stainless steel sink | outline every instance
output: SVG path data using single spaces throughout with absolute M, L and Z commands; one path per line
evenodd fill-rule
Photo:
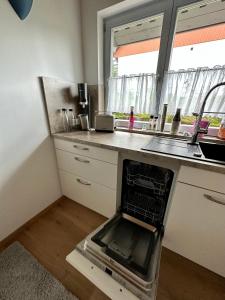
M 193 144 L 195 145 L 189 144 L 187 140 L 179 140 L 171 138 L 157 137 L 153 137 L 149 143 L 142 148 L 142 150 L 161 153 L 188 158 L 199 160 L 212 162 L 221 164 L 225 164 L 225 144 L 220 144 L 205 142 L 199 142 L 199 144 Z
M 205 158 L 225 162 L 225 144 L 220 144 L 205 142 L 199 142 L 200 148 L 202 152 L 205 157 Z

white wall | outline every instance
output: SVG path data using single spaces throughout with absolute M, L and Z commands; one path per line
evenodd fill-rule
M 55 156 L 52 142 L 49 136 L 42 96 L 37 76 L 51 76 L 75 82 L 83 81 L 82 64 L 80 16 L 79 0 L 50 0 L 34 1 L 32 10 L 26 21 L 20 21 L 7 0 L 1 0 L 0 5 L 0 98 L 0 240 L 1 240 L 55 200 L 61 196 L 61 192 L 57 175 Z
M 98 66 L 97 43 L 97 11 L 104 9 L 110 6 L 118 3 L 123 0 L 81 0 L 82 27 L 83 50 L 84 56 L 84 70 L 85 80 L 88 84 L 92 85 L 96 85 L 98 82 Z

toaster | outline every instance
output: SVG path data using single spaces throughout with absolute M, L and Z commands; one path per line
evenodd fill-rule
M 110 132 L 114 132 L 114 116 L 109 114 L 99 114 L 95 116 L 95 130 L 97 131 Z

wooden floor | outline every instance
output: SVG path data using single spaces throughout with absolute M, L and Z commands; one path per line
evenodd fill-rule
M 8 240 L 7 243 L 0 245 L 0 251 L 14 240 L 18 240 L 29 251 L 38 259 L 40 263 L 48 269 L 56 278 L 62 282 L 64 286 L 82 300 L 94 299 L 99 300 L 108 298 L 84 277 L 69 265 L 65 260 L 66 255 L 74 249 L 75 245 L 98 226 L 105 221 L 105 218 L 82 206 L 68 199 L 62 198 L 57 204 L 40 216 L 31 224 L 26 226 L 25 229 L 13 236 L 13 240 Z M 213 273 L 208 271 L 201 267 L 166 249 L 163 249 L 160 272 L 159 286 L 157 300 L 220 300 L 225 299 L 225 279 L 220 277 Z

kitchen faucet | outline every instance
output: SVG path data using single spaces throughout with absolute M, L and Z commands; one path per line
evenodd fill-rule
M 217 88 L 224 85 L 225 87 L 225 82 L 221 82 L 212 87 L 209 91 L 205 97 L 201 107 L 195 124 L 194 131 L 193 135 L 192 136 L 191 140 L 189 144 L 193 145 L 197 144 L 198 136 L 199 133 L 207 133 L 207 129 L 204 129 L 200 127 L 201 122 L 205 108 L 206 103 L 208 98 L 212 92 L 213 91 Z

